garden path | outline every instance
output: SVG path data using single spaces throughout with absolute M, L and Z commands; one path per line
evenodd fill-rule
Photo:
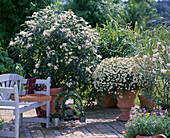
M 108 138 L 106 137 L 115 138 L 123 138 L 122 131 L 125 128 L 124 123 L 120 122 L 115 119 L 120 114 L 120 110 L 117 108 L 107 108 L 97 107 L 95 108 L 86 110 L 87 116 L 86 123 L 80 123 L 78 120 L 74 121 L 70 121 L 64 122 L 64 126 L 58 127 L 60 128 L 56 127 L 44 128 L 39 124 L 24 124 L 24 127 L 20 128 L 20 138 L 64 138 L 68 137 L 77 138 Z M 13 121 L 14 117 L 11 111 L 0 111 L 0 116 L 7 122 L 9 123 L 5 124 L 5 129 L 13 129 L 14 125 L 12 119 Z M 24 116 L 30 117 L 31 116 L 36 116 L 35 110 L 32 110 L 25 113 Z

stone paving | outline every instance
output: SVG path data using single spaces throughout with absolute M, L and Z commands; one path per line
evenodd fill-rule
M 53 127 L 51 123 L 51 125 L 48 129 L 43 127 L 39 124 L 28 123 L 23 126 L 20 130 L 20 138 L 65 138 L 69 137 L 76 138 L 103 138 L 107 137 L 114 138 L 123 138 L 122 131 L 125 127 L 123 122 L 116 121 L 116 117 L 120 115 L 120 110 L 117 108 L 106 108 L 98 107 L 98 106 L 95 108 L 86 110 L 87 118 L 85 123 L 80 123 L 78 120 L 74 121 L 66 121 L 59 127 Z M 14 118 L 11 111 L 0 111 L 0 117 L 4 119 L 6 123 L 5 125 L 5 129 L 13 130 L 14 128 L 13 120 Z M 35 110 L 32 110 L 25 113 L 24 116 L 28 117 L 35 116 L 36 116 Z

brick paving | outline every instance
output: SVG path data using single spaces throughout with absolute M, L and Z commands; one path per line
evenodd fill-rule
M 42 128 L 40 124 L 30 123 L 24 123 L 24 125 L 20 130 L 20 138 L 65 138 L 69 137 L 76 138 L 108 138 L 106 137 L 115 138 L 123 138 L 122 131 L 125 127 L 123 122 L 116 121 L 116 117 L 120 115 L 120 110 L 117 108 L 104 108 L 96 106 L 96 108 L 92 109 L 88 109 L 86 110 L 87 118 L 85 123 L 80 123 L 78 120 L 74 121 L 66 121 L 59 127 L 55 127 L 51 125 L 48 129 L 43 127 Z M 12 130 L 14 129 L 14 125 L 13 122 L 14 116 L 12 115 L 12 111 L 0 111 L 0 117 L 5 120 L 5 129 Z M 35 110 L 31 110 L 23 114 L 27 117 L 36 116 Z

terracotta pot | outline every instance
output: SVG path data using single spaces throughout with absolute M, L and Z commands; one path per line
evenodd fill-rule
M 62 88 L 51 88 L 50 91 L 51 100 L 50 103 L 50 115 L 53 115 L 55 112 L 55 98 L 56 98 L 58 93 L 62 93 L 62 91 L 63 93 Z M 43 106 L 36 108 L 37 117 L 43 118 L 46 117 L 46 105 L 43 105 Z M 41 123 L 42 127 L 45 127 L 46 125 L 46 123 Z M 61 98 L 59 102 L 60 105 L 62 103 L 62 99 L 64 98 Z M 52 118 L 50 118 L 50 121 L 52 121 Z
M 130 119 L 129 115 L 130 117 L 130 113 L 131 107 L 134 107 L 135 106 L 134 101 L 136 97 L 136 94 L 138 90 L 133 90 L 136 92 L 134 93 L 130 91 L 126 92 L 128 93 L 122 96 L 124 97 L 120 98 L 118 94 L 117 96 L 118 102 L 117 106 L 120 108 L 121 112 L 121 115 L 115 120 L 122 121 L 128 121 Z M 122 95 L 123 93 L 123 91 L 119 90 L 117 90 L 117 94 L 118 93 Z
M 105 107 L 117 107 L 117 101 L 116 100 L 112 98 L 112 94 L 108 94 L 104 97 L 102 97 L 99 99 L 97 104 L 100 106 Z
M 50 113 L 52 116 L 55 112 L 55 98 L 56 98 L 58 93 L 62 93 L 63 92 L 62 88 L 51 88 L 50 91 L 51 100 L 50 103 Z M 41 106 L 41 109 L 45 111 L 46 111 L 46 105 L 42 105 L 44 106 Z M 62 100 L 64 97 L 60 99 L 59 104 L 62 104 Z
M 151 112 L 154 108 L 155 104 L 152 100 L 148 100 L 151 98 L 149 96 L 143 95 L 138 95 L 140 102 L 142 108 L 144 108 L 149 112 Z
M 162 134 L 159 134 L 155 136 L 141 136 L 137 135 L 136 138 L 168 138 L 166 136 Z

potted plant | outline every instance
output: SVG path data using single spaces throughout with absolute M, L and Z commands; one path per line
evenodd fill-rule
M 60 125 L 60 117 L 58 115 L 57 117 L 55 113 L 52 115 L 50 115 L 50 118 L 52 118 L 52 123 L 54 127 L 56 127 Z
M 155 86 L 154 86 L 156 82 L 155 81 L 153 74 L 152 76 L 152 71 L 150 74 L 150 68 L 152 68 L 153 62 L 151 65 L 149 56 L 145 55 L 144 55 L 141 57 L 140 57 L 137 55 L 136 55 L 133 60 L 138 66 L 137 70 L 135 70 L 142 73 L 144 77 L 147 82 L 147 83 L 146 87 L 145 87 L 141 89 L 142 93 L 143 94 L 139 94 L 138 97 L 140 101 L 141 108 L 145 108 L 148 112 L 150 112 L 154 109 L 155 105 L 154 100 L 152 96 L 153 91 L 154 93 Z
M 141 106 L 145 107 L 149 111 L 153 110 L 154 105 L 157 105 L 161 107 L 165 110 L 166 109 L 170 110 L 169 101 L 169 81 L 169 68 L 170 64 L 168 59 L 169 57 L 168 56 L 170 51 L 168 46 L 169 46 L 167 41 L 163 41 L 161 42 L 160 38 L 159 38 L 155 40 L 158 36 L 155 36 L 155 38 L 152 38 L 148 44 L 147 44 L 149 48 L 144 50 L 148 51 L 144 53 L 140 52 L 139 54 L 134 57 L 134 61 L 138 66 L 136 71 L 143 74 L 144 77 L 147 82 L 147 86 L 142 89 L 143 93 L 143 94 L 141 97 L 139 94 L 139 98 L 141 103 Z M 152 43 L 152 45 L 149 45 L 149 43 Z M 142 103 L 144 100 L 145 102 L 146 103 Z M 166 34 L 167 36 L 170 34 Z
M 92 29 L 90 25 L 82 18 L 77 16 L 71 11 L 64 11 L 59 14 L 57 8 L 53 6 L 47 6 L 46 8 L 34 13 L 33 14 L 28 21 L 25 22 L 25 30 L 22 30 L 13 41 L 10 42 L 10 48 L 14 50 L 14 53 L 18 55 L 21 63 L 24 69 L 32 78 L 41 78 L 46 79 L 49 75 L 51 78 L 51 88 L 58 88 L 51 92 L 52 100 L 50 104 L 52 108 L 51 109 L 51 114 L 54 114 L 55 110 L 55 102 L 53 101 L 57 95 L 57 94 L 63 92 L 62 88 L 68 90 L 74 90 L 83 86 L 87 86 L 92 82 L 88 81 L 91 76 L 91 69 L 95 66 L 95 62 L 99 59 L 97 55 L 97 41 L 98 35 L 95 29 Z
M 112 67 L 112 61 L 107 58 L 103 60 L 102 61 L 99 65 L 98 64 L 92 76 L 94 81 L 93 82 L 95 89 L 96 87 L 97 93 L 98 104 L 103 106 L 104 107 L 114 107 L 117 103 L 115 91 L 116 91 L 116 86 L 114 82 L 115 82 L 116 78 L 115 74 L 112 73 L 113 68 Z
M 118 106 L 121 110 L 122 111 L 121 115 L 117 118 L 117 120 L 122 121 L 127 121 L 129 118 L 129 114 L 131 107 L 135 106 L 134 105 L 134 100 L 136 97 L 136 93 L 138 89 L 144 85 L 143 77 L 142 74 L 138 74 L 133 71 L 135 69 L 135 65 L 132 60 L 132 58 L 120 58 L 122 57 L 116 58 L 117 57 L 113 58 L 107 58 L 102 61 L 97 67 L 93 74 L 94 80 L 95 78 L 94 84 L 98 91 L 99 92 L 103 93 L 107 93 L 112 92 L 116 97 L 117 95 L 118 102 Z
M 80 122 L 85 122 L 86 118 L 85 114 L 83 110 L 82 100 L 80 96 L 77 94 L 71 91 L 70 92 L 66 91 L 65 91 L 62 93 L 58 94 L 58 96 L 55 101 L 56 104 L 55 109 L 56 110 L 55 115 L 58 116 L 64 120 L 78 120 L 77 116 L 78 117 L 79 117 Z M 68 104 L 67 106 L 66 101 L 69 99 L 73 99 L 74 103 L 72 105 Z M 62 104 L 59 104 L 59 102 L 61 99 L 62 97 Z
M 166 114 L 159 114 L 156 112 L 146 113 L 148 112 L 135 112 L 135 114 L 131 115 L 131 120 L 128 121 L 126 125 L 125 123 L 126 129 L 127 130 L 122 132 L 125 133 L 125 137 L 128 138 L 158 138 L 159 135 L 162 138 L 166 138 L 170 136 L 170 131 L 168 118 Z
M 145 108 L 148 112 L 150 112 L 154 109 L 155 105 L 155 104 L 152 97 L 144 94 L 143 92 L 143 94 L 139 94 L 138 97 L 140 101 L 141 108 Z

